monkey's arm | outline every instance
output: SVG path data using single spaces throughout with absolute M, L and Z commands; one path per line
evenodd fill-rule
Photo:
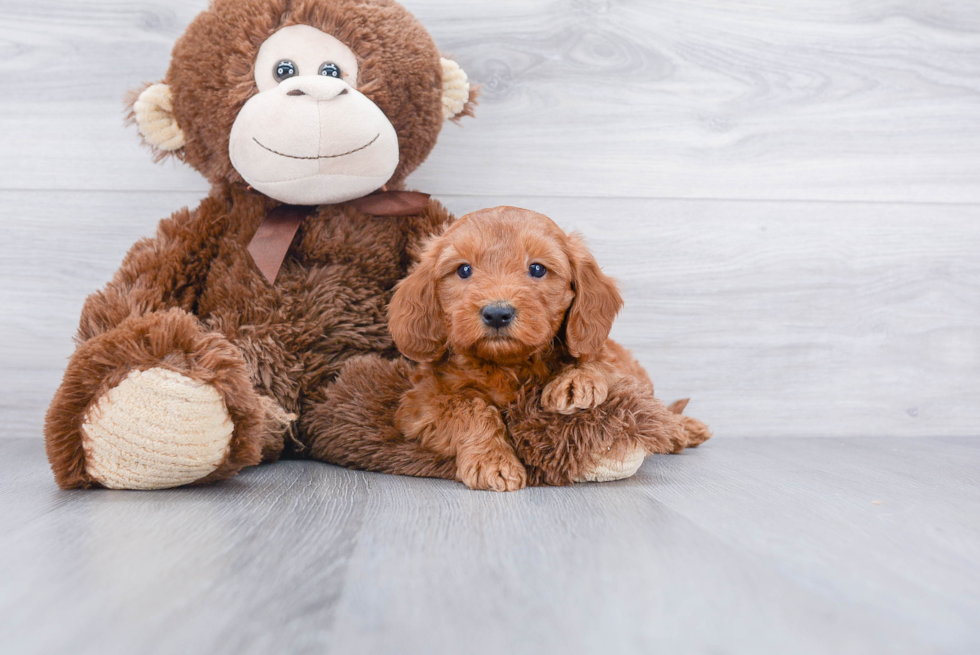
M 156 237 L 135 244 L 111 282 L 101 291 L 89 297 L 82 312 L 76 348 L 45 419 L 45 447 L 58 484 L 65 489 L 100 485 L 112 488 L 160 488 L 230 477 L 241 469 L 281 450 L 281 430 L 271 425 L 282 410 L 255 392 L 242 353 L 222 335 L 206 328 L 193 313 L 218 242 L 211 230 L 225 229 L 199 218 L 224 216 L 201 208 L 192 213 L 184 210 L 161 222 Z
M 215 247 L 208 237 L 211 232 L 199 219 L 201 208 L 191 212 L 185 208 L 159 224 L 156 237 L 140 240 L 131 248 L 120 268 L 106 287 L 88 297 L 82 311 L 77 338 L 79 344 L 116 327 L 128 318 L 142 316 L 155 311 L 178 308 L 192 314 L 208 269 Z

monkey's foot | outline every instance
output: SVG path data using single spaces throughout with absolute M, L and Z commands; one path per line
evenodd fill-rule
M 121 383 L 98 398 L 85 417 L 82 426 L 82 445 L 85 455 L 85 472 L 103 486 L 113 489 L 158 489 L 180 486 L 200 480 L 215 471 L 228 457 L 234 426 L 220 393 L 211 386 L 162 367 L 143 371 L 134 370 Z
M 587 468 L 576 478 L 574 482 L 605 482 L 625 479 L 633 476 L 642 464 L 647 454 L 643 446 L 637 445 L 622 453 L 615 455 L 607 455 L 599 458 L 593 466 Z

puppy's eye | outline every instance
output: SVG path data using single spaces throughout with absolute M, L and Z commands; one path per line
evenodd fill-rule
M 328 76 L 336 78 L 341 78 L 341 72 L 339 68 L 336 64 L 331 62 L 328 62 L 321 65 L 319 69 L 319 75 L 324 76 Z
M 281 82 L 298 74 L 298 69 L 294 62 L 287 60 L 283 60 L 276 64 L 273 73 L 277 82 Z
M 461 264 L 457 269 L 457 274 L 460 278 L 464 279 L 469 278 L 472 274 L 472 267 L 468 264 Z
M 538 263 L 532 263 L 529 267 L 528 271 L 530 276 L 536 278 L 542 278 L 546 274 L 547 270 L 544 266 Z

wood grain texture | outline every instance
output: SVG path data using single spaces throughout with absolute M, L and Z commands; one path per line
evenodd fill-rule
M 441 198 L 456 214 L 508 202 L 545 211 L 564 227 L 585 233 L 601 265 L 621 282 L 627 305 L 614 327 L 613 337 L 632 349 L 650 372 L 663 399 L 694 397 L 689 411 L 709 423 L 718 436 L 976 436 L 980 418 L 980 224 L 973 206 L 468 197 Z M 39 437 L 43 414 L 61 377 L 84 298 L 109 279 L 132 242 L 153 232 L 157 219 L 198 199 L 189 193 L 0 192 L 0 204 L 6 217 L 29 216 L 30 220 L 5 220 L 0 263 L 0 344 L 1 437 Z
M 678 456 L 651 458 L 630 481 L 500 494 L 469 491 L 456 483 L 359 473 L 307 461 L 261 466 L 218 486 L 162 492 L 63 492 L 54 487 L 37 440 L 0 440 L 0 646 L 5 652 L 154 653 L 380 652 L 419 653 L 705 653 L 876 653 L 975 652 L 980 646 L 980 476 L 980 439 L 877 440 L 863 439 L 724 439 Z
M 454 55 L 485 92 L 477 119 L 446 129 L 433 157 L 412 179 L 418 187 L 437 194 L 534 195 L 980 202 L 980 13 L 974 0 L 925 3 L 912 0 L 830 0 L 734 2 L 727 0 L 514 0 L 460 3 L 447 0 L 408 0 L 405 4 L 425 22 L 443 50 Z M 205 0 L 46 0 L 0 5 L 0 127 L 5 139 L 0 151 L 0 189 L 204 190 L 202 178 L 182 166 L 154 167 L 132 129 L 123 130 L 121 101 L 127 90 L 164 76 L 172 44 Z

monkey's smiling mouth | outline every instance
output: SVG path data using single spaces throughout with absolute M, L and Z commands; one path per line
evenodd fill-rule
M 380 137 L 380 133 L 364 145 L 344 153 L 322 156 L 294 156 L 279 152 L 266 146 L 253 137 L 253 141 L 265 150 L 277 155 L 288 158 L 304 160 L 315 160 L 337 158 L 352 154 L 362 150 L 370 146 Z

